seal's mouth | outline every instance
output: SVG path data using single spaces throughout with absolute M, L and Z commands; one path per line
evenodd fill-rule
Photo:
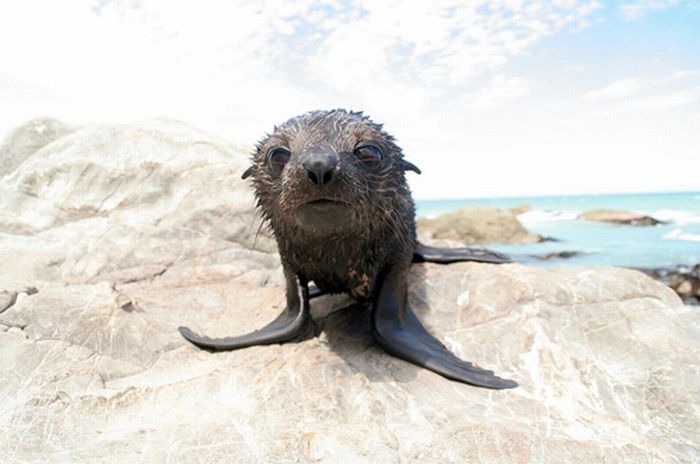
M 354 210 L 349 204 L 342 201 L 334 200 L 326 198 L 322 198 L 309 201 L 300 205 L 295 211 L 295 217 L 298 224 L 305 229 L 312 231 L 323 232 L 328 232 L 348 228 L 354 224 L 356 217 Z
M 333 207 L 330 205 L 343 205 L 350 206 L 346 203 L 338 200 L 336 200 L 325 198 L 313 200 L 302 204 L 301 206 L 310 206 L 316 208 Z

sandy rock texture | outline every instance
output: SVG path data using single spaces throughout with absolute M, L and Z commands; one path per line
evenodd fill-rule
M 183 324 L 212 335 L 234 335 L 259 327 L 280 312 L 284 303 L 282 271 L 272 242 L 259 228 L 248 186 L 238 178 L 247 163 L 247 151 L 176 121 L 152 121 L 135 125 L 81 127 L 27 156 L 17 168 L 0 179 L 0 379 L 0 446 L 2 462 L 172 463 L 302 462 L 698 462 L 700 454 L 700 314 L 686 310 L 672 290 L 637 271 L 612 268 L 535 269 L 516 264 L 499 266 L 473 263 L 413 266 L 410 299 L 427 326 L 459 355 L 521 383 L 518 389 L 498 392 L 457 384 L 383 353 L 370 339 L 368 312 L 343 296 L 325 296 L 311 302 L 319 336 L 296 343 L 216 353 L 198 350 L 182 339 L 175 328 Z
M 452 240 L 467 244 L 502 243 L 534 243 L 544 241 L 543 237 L 530 232 L 518 221 L 517 216 L 527 206 L 511 209 L 504 209 L 481 206 L 476 206 L 465 208 L 460 208 L 451 213 L 444 214 L 434 218 L 422 218 L 417 221 L 419 231 L 432 239 Z

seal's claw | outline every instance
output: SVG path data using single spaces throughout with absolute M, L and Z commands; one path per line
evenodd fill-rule
M 467 247 L 457 248 L 446 248 L 429 246 L 419 243 L 414 247 L 413 262 L 421 263 L 422 262 L 430 262 L 444 264 L 465 261 L 471 261 L 498 264 L 504 264 L 513 262 L 511 258 L 501 253 L 482 248 Z

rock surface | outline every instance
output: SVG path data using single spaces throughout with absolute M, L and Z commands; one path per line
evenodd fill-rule
M 461 208 L 451 213 L 441 215 L 435 218 L 422 218 L 417 221 L 419 230 L 433 239 L 453 240 L 468 244 L 501 243 L 531 243 L 542 242 L 544 238 L 536 234 L 531 233 L 518 221 L 517 216 L 519 209 L 503 209 L 480 206 Z
M 579 215 L 578 219 L 593 221 L 603 222 L 620 225 L 645 226 L 652 226 L 665 223 L 664 222 L 649 216 L 639 213 L 622 211 L 604 210 L 590 210 Z
M 233 145 L 177 121 L 157 120 L 131 126 L 86 126 L 59 138 L 33 154 L 9 175 L 0 180 L 0 259 L 13 263 L 12 278 L 52 280 L 60 279 L 78 282 L 102 280 L 115 273 L 120 275 L 133 269 L 147 270 L 145 276 L 160 272 L 174 262 L 229 248 L 231 244 L 273 252 L 277 247 L 264 228 L 259 234 L 260 221 L 254 209 L 254 200 L 248 185 L 240 180 L 240 175 L 248 162 L 248 148 Z
M 52 118 L 37 118 L 17 128 L 8 135 L 0 146 L 0 178 L 11 173 L 26 159 L 50 143 L 70 133 L 76 129 L 69 125 Z
M 259 327 L 279 313 L 284 303 L 281 269 L 271 243 L 252 251 L 258 225 L 248 187 L 238 177 L 247 161 L 245 150 L 173 121 L 155 121 L 131 126 L 94 126 L 81 128 L 34 153 L 10 175 L 1 180 L 0 290 L 9 303 L 0 314 L 0 446 L 3 462 L 207 462 L 698 462 L 700 455 L 700 313 L 688 311 L 671 289 L 637 271 L 621 269 L 537 269 L 515 264 L 499 266 L 472 263 L 413 266 L 410 299 L 429 329 L 460 355 L 521 383 L 518 389 L 497 392 L 458 384 L 382 353 L 369 336 L 368 313 L 344 296 L 322 297 L 311 302 L 320 336 L 297 343 L 215 353 L 198 350 L 183 340 L 175 329 L 181 323 L 212 335 L 231 335 Z M 22 195 L 30 185 L 35 195 Z

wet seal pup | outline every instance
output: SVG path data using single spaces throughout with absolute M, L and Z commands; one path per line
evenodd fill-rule
M 372 335 L 380 346 L 389 353 L 453 380 L 482 387 L 500 389 L 517 387 L 517 382 L 496 377 L 492 371 L 482 369 L 457 357 L 426 330 L 411 308 L 407 298 L 407 278 L 411 262 L 437 262 L 476 261 L 496 263 L 511 262 L 506 256 L 486 250 L 466 248 L 446 249 L 424 246 L 416 241 L 414 204 L 405 177 L 405 171 L 421 172 L 416 166 L 404 159 L 402 152 L 389 134 L 363 114 L 340 110 L 308 112 L 285 122 L 258 144 L 250 166 L 243 174 L 243 179 L 252 177 L 259 208 L 271 227 L 278 244 L 286 282 L 286 308 L 276 319 L 261 329 L 241 336 L 216 339 L 196 334 L 186 327 L 178 327 L 181 334 L 196 346 L 213 350 L 230 350 L 256 345 L 281 343 L 292 340 L 305 333 L 312 322 L 309 315 L 309 299 L 322 293 L 349 293 L 354 299 L 371 305 Z M 311 280 L 319 290 L 308 288 Z

